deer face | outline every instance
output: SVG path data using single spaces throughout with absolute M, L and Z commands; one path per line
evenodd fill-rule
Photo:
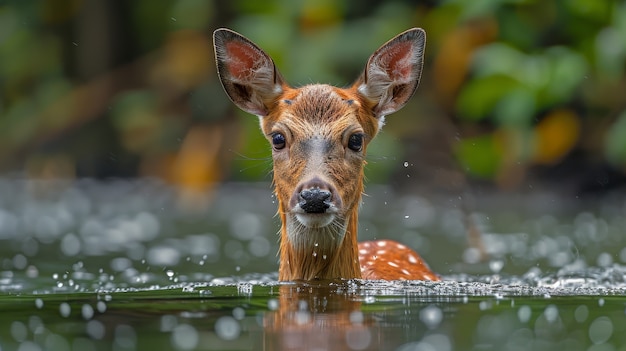
M 382 126 L 385 116 L 402 108 L 417 88 L 421 72 L 425 35 L 422 29 L 412 29 L 400 34 L 382 46 L 370 57 L 362 75 L 350 88 L 344 89 L 318 84 L 294 88 L 286 84 L 270 57 L 248 39 L 230 30 L 220 29 L 214 33 L 215 50 L 219 76 L 227 94 L 238 107 L 259 117 L 262 130 L 272 148 L 275 190 L 279 203 L 279 213 L 283 222 L 281 233 L 281 278 L 332 276 L 359 276 L 356 254 L 356 221 L 358 205 L 363 189 L 363 171 L 366 147 Z M 315 261 L 318 248 L 329 259 L 324 262 Z M 341 247 L 349 233 L 351 247 Z M 341 266 L 351 266 L 351 273 L 343 273 Z
M 336 227 L 338 236 L 343 234 L 346 218 L 358 204 L 362 189 L 362 174 L 367 143 L 375 136 L 378 128 L 378 120 L 363 107 L 364 102 L 351 92 L 326 85 L 311 85 L 296 89 L 289 89 L 275 102 L 281 106 L 274 109 L 275 112 L 261 119 L 262 130 L 272 146 L 274 173 L 282 175 L 274 178 L 277 194 L 289 225 L 311 228 Z

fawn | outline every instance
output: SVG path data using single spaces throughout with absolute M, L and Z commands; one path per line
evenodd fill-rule
M 279 280 L 354 278 L 395 280 L 408 279 L 439 280 L 438 276 L 430 270 L 417 253 L 402 244 L 389 240 L 369 241 L 357 245 L 358 208 L 362 196 L 366 147 L 383 125 L 385 116 L 401 109 L 415 92 L 421 75 L 425 42 L 425 32 L 417 27 L 398 35 L 379 48 L 369 59 L 362 75 L 351 87 L 343 89 L 324 84 L 313 84 L 295 88 L 287 84 L 268 55 L 250 40 L 229 29 L 219 29 L 214 32 L 214 43 L 218 74 L 225 91 L 234 104 L 243 110 L 259 117 L 262 131 L 272 146 L 273 176 L 276 197 L 279 203 L 278 212 L 282 222 L 280 249 Z

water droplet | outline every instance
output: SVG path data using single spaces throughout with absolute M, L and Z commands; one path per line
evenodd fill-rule
M 105 334 L 105 327 L 100 321 L 94 320 L 90 320 L 86 325 L 86 331 L 89 336 L 93 339 L 99 340 L 103 338 Z
M 175 247 L 160 246 L 149 248 L 147 255 L 147 262 L 152 265 L 157 266 L 173 266 L 177 265 L 180 259 L 180 253 Z
M 171 342 L 174 347 L 178 349 L 185 350 L 190 350 L 195 349 L 198 345 L 199 340 L 199 336 L 198 332 L 195 327 L 188 324 L 180 324 L 173 329 L 171 337 Z
M 65 302 L 64 302 L 60 304 L 59 309 L 60 315 L 63 317 L 67 317 L 69 316 L 71 312 L 71 308 L 69 304 Z
M 28 262 L 27 258 L 23 255 L 22 254 L 18 254 L 16 255 L 15 255 L 12 261 L 13 261 L 13 265 L 15 269 L 21 270 L 25 269 L 28 263 Z
M 29 267 L 28 265 L 26 272 L 26 276 L 30 278 L 37 278 L 39 275 L 39 271 L 37 267 L 32 265 L 30 265 Z
M 25 341 L 28 334 L 27 326 L 23 323 L 18 321 L 13 321 L 11 324 L 10 331 L 12 336 L 15 340 L 19 342 L 23 342 Z
M 278 310 L 279 306 L 279 301 L 276 299 L 269 299 L 267 305 L 268 303 L 268 309 L 273 311 Z
M 503 267 L 504 265 L 504 261 L 499 259 L 494 259 L 489 262 L 489 266 L 490 270 L 494 273 L 499 273 Z
M 409 166 L 409 162 L 407 161 L 406 160 L 403 164 L 405 168 Z
M 443 318 L 443 313 L 441 309 L 436 306 L 432 305 L 424 308 L 419 312 L 419 316 L 421 321 L 430 329 L 435 329 L 441 322 Z
M 594 320 L 589 327 L 589 337 L 591 341 L 595 344 L 602 344 L 608 341 L 612 335 L 613 331 L 613 324 L 610 318 L 605 316 L 601 316 Z
M 530 307 L 526 305 L 520 307 L 517 313 L 519 321 L 522 323 L 528 323 L 532 315 L 532 311 Z
M 78 236 L 72 233 L 68 233 L 70 234 L 65 235 L 61 241 L 61 250 L 65 256 L 71 257 L 76 255 L 80 253 L 82 244 Z
M 98 312 L 103 313 L 106 311 L 107 307 L 105 302 L 103 301 L 98 301 L 96 305 L 96 310 L 97 308 Z
M 85 320 L 89 320 L 93 317 L 94 313 L 94 311 L 92 306 L 88 304 L 84 304 L 82 307 L 81 312 L 82 316 Z
M 245 313 L 246 314 L 244 309 L 240 307 L 235 307 L 232 312 L 233 317 L 237 320 L 241 320 L 245 317 Z
M 371 342 L 372 338 L 371 333 L 369 329 L 360 329 L 354 328 L 352 329 L 348 329 L 345 336 L 346 342 L 349 348 L 353 350 L 363 350 L 367 349 Z
M 601 267 L 607 267 L 613 264 L 613 258 L 611 254 L 604 252 L 597 257 L 597 265 Z
M 480 262 L 481 254 L 480 250 L 476 248 L 471 247 L 464 250 L 462 257 L 463 257 L 463 261 L 468 264 L 476 264 Z
M 223 316 L 218 319 L 215 323 L 215 331 L 218 337 L 224 340 L 234 340 L 238 338 L 240 334 L 241 328 L 238 322 L 233 317 L 227 316 Z
M 41 298 L 37 298 L 35 301 L 35 306 L 39 309 L 43 308 L 44 304 L 43 300 Z
M 114 337 L 114 341 L 117 346 L 121 346 L 121 348 L 130 349 L 136 349 L 137 336 L 134 328 L 128 325 L 119 325 L 115 328 Z M 118 347 L 114 347 L 117 349 Z
M 546 319 L 549 323 L 552 323 L 556 322 L 559 317 L 559 313 L 558 308 L 554 305 L 548 305 L 544 311 L 544 315 Z
M 365 318 L 364 319 L 364 315 L 362 311 L 352 311 L 349 316 L 350 322 L 353 324 L 362 324 Z
M 163 332 L 170 332 L 178 325 L 178 321 L 175 315 L 164 315 L 161 317 L 160 324 L 160 331 Z
M 581 305 L 576 308 L 574 312 L 574 316 L 575 320 L 579 323 L 582 323 L 587 320 L 589 314 L 589 310 L 587 306 L 585 305 Z

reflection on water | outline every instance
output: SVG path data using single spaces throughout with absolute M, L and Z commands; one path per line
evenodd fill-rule
M 159 349 L 260 350 L 336 349 L 351 350 L 549 350 L 559 348 L 575 350 L 617 350 L 626 343 L 624 296 L 626 292 L 626 209 L 624 197 L 616 195 L 598 201 L 561 199 L 545 194 L 533 195 L 481 196 L 471 216 L 479 229 L 485 255 L 468 243 L 465 214 L 446 198 L 429 199 L 409 194 L 399 195 L 384 187 L 369 186 L 361 217 L 361 240 L 389 237 L 414 247 L 445 280 L 440 282 L 341 281 L 279 284 L 276 280 L 278 219 L 274 217 L 276 207 L 267 184 L 228 184 L 211 194 L 209 207 L 193 208 L 179 204 L 176 190 L 154 180 L 115 181 L 41 182 L 6 179 L 0 181 L 0 336 L 0 349 L 39 350 Z
M 181 283 L 147 288 L 118 288 L 89 293 L 61 294 L 23 294 L 1 297 L 0 339 L 3 349 L 37 350 L 158 349 L 189 350 L 437 350 L 524 350 L 553 350 L 559 347 L 575 350 L 599 349 L 618 350 L 626 341 L 621 331 L 626 322 L 624 299 L 625 288 L 595 288 L 527 287 L 505 280 L 497 283 L 445 281 L 441 282 L 330 281 L 320 282 L 278 283 L 275 275 L 266 276 L 252 275 L 248 277 L 216 279 L 208 282 Z

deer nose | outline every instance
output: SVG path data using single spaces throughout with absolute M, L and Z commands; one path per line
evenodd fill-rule
M 324 213 L 330 206 L 331 192 L 327 190 L 321 189 L 316 187 L 316 188 L 302 190 L 299 195 L 299 206 L 307 213 Z

